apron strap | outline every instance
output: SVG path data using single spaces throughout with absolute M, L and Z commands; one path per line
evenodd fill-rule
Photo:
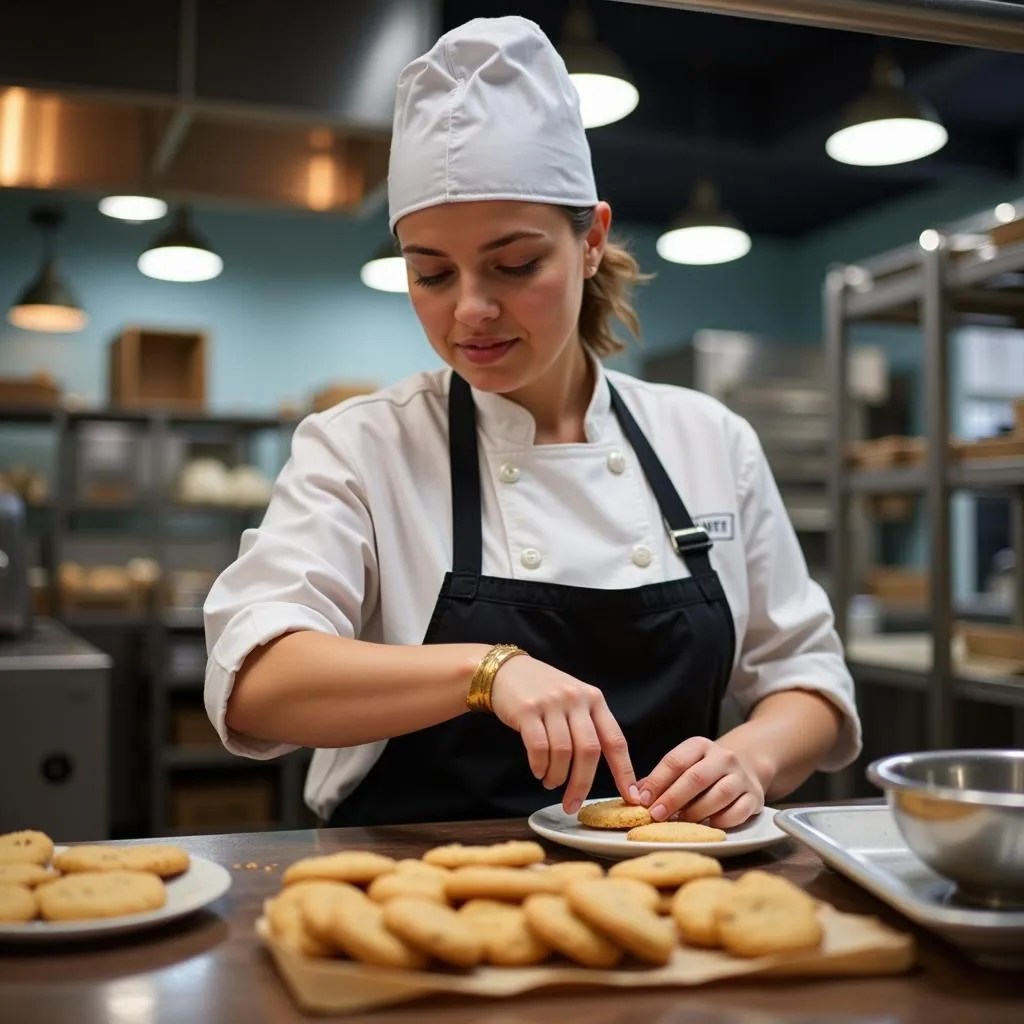
M 628 441 L 634 450 L 658 504 L 673 548 L 695 578 L 713 573 L 708 553 L 712 546 L 711 539 L 705 530 L 696 525 L 659 459 L 617 390 L 608 380 L 612 408 Z
M 475 581 L 479 576 L 482 566 L 482 517 L 476 425 L 476 412 L 471 390 L 467 382 L 453 371 L 450 380 L 449 409 L 449 443 L 453 524 L 453 571 L 455 588 L 460 592 L 467 587 L 475 592 Z

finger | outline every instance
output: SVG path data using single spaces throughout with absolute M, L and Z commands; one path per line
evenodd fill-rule
M 520 728 L 520 735 L 526 749 L 530 768 L 535 778 L 543 779 L 548 770 L 549 758 L 548 735 L 542 720 L 538 715 L 530 715 L 525 718 Z
M 729 774 L 733 766 L 725 764 L 725 759 L 717 755 L 716 750 L 707 755 L 684 771 L 652 804 L 650 813 L 654 820 L 661 821 L 688 805 L 714 786 L 720 779 Z
M 692 737 L 671 750 L 658 764 L 648 776 L 637 783 L 641 798 L 641 802 L 647 806 L 652 806 L 673 783 L 687 770 L 702 759 L 710 745 L 710 741 L 702 737 Z
M 723 776 L 701 795 L 680 809 L 679 816 L 681 820 L 699 822 L 726 809 L 749 790 L 749 782 L 741 774 L 733 772 Z
M 545 714 L 544 723 L 548 739 L 549 759 L 546 773 L 543 779 L 544 786 L 548 789 L 556 788 L 564 783 L 568 775 L 572 754 L 572 740 L 565 714 L 562 710 L 555 710 Z
M 600 744 L 601 749 L 620 795 L 626 801 L 630 803 L 636 802 L 638 795 L 635 773 L 631 761 L 627 741 L 618 723 L 603 700 L 592 711 L 591 716 Z
M 738 798 L 735 802 L 725 809 L 709 818 L 708 824 L 714 827 L 725 829 L 734 828 L 741 825 L 763 808 L 763 798 L 758 798 L 755 794 L 748 792 Z
M 563 797 L 563 807 L 567 814 L 575 814 L 590 792 L 601 754 L 601 746 L 588 708 L 584 707 L 575 708 L 570 712 L 568 721 L 572 739 L 572 763 L 568 786 Z

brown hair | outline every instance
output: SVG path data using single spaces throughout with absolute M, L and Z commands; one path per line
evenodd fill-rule
M 618 320 L 638 343 L 641 339 L 639 318 L 632 304 L 632 292 L 635 285 L 651 279 L 654 275 L 642 273 L 637 261 L 624 245 L 609 240 L 595 274 L 584 279 L 582 300 L 578 323 L 582 343 L 598 358 L 622 352 L 626 346 L 614 335 L 613 322 Z M 575 235 L 582 238 L 590 229 L 593 222 L 594 207 L 565 207 Z

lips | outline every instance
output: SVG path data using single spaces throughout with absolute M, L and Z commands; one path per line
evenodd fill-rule
M 479 336 L 460 342 L 457 346 L 468 361 L 476 365 L 488 365 L 500 361 L 513 348 L 518 341 L 515 337 L 509 339 L 491 336 Z

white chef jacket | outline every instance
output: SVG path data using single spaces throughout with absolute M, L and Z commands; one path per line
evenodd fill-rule
M 716 400 L 697 391 L 644 381 L 603 368 L 595 359 L 596 384 L 585 418 L 586 443 L 534 445 L 534 418 L 508 398 L 475 390 L 480 460 L 484 575 L 597 588 L 630 588 L 690 575 L 672 548 L 655 498 L 610 406 L 606 377 L 614 383 L 662 462 L 692 516 L 712 537 L 711 563 L 719 574 L 735 621 L 736 648 L 727 697 L 743 717 L 766 694 L 792 688 L 810 689 L 828 698 L 843 714 L 842 733 L 820 767 L 832 771 L 850 764 L 860 752 L 861 734 L 852 685 L 826 593 L 812 580 L 757 436 L 749 424 Z M 228 751 L 267 760 L 296 749 L 289 744 L 264 742 L 229 731 L 224 718 L 236 671 L 250 651 L 287 631 L 310 630 L 382 643 L 421 644 L 452 554 L 447 400 L 450 369 L 415 374 L 393 386 L 305 418 L 295 430 L 290 458 L 279 476 L 262 525 L 242 534 L 238 559 L 218 577 L 203 608 L 209 653 L 204 695 L 208 714 Z M 364 778 L 386 746 L 386 740 L 353 747 L 315 751 L 306 781 L 305 800 L 324 819 Z

